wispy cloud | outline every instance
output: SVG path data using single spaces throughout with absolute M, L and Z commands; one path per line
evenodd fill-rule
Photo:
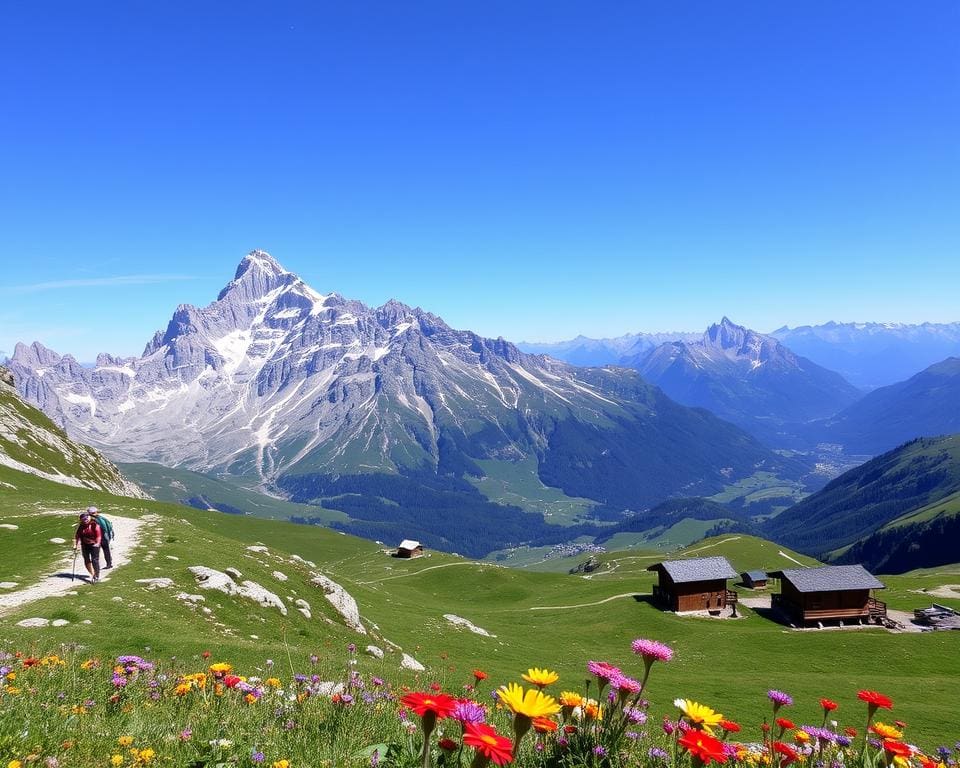
M 11 293 L 29 293 L 76 288 L 142 285 L 181 281 L 197 280 L 196 276 L 179 274 L 134 274 L 103 277 L 69 279 L 8 286 L 2 287 L 0 291 Z

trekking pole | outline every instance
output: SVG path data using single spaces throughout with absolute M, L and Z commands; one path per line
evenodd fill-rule
M 78 550 L 76 547 L 74 550 L 74 554 L 71 571 L 71 581 L 75 581 L 75 570 L 76 562 L 78 554 Z

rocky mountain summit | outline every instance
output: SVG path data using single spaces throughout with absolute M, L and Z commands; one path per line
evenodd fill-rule
M 240 477 L 295 499 L 349 509 L 350 516 L 379 520 L 390 510 L 370 508 L 388 498 L 403 506 L 413 493 L 423 505 L 422 490 L 483 500 L 472 482 L 532 459 L 539 483 L 618 508 L 640 507 L 687 488 L 711 490 L 778 458 L 741 431 L 705 413 L 678 406 L 630 370 L 585 369 L 519 351 L 512 343 L 453 329 L 436 316 L 393 300 L 376 309 L 338 295 L 317 293 L 262 250 L 242 259 L 233 278 L 208 307 L 178 306 L 166 328 L 155 333 L 139 358 L 120 358 L 103 353 L 91 369 L 37 344 L 18 344 L 10 363 L 19 391 L 77 438 L 121 461 L 145 461 Z M 436 507 L 465 510 L 446 497 L 433 500 Z M 431 527 L 421 518 L 419 531 Z
M 636 368 L 645 378 L 661 387 L 669 396 L 687 405 L 704 407 L 763 438 L 772 440 L 783 425 L 831 416 L 860 397 L 861 393 L 838 374 L 823 368 L 793 352 L 774 337 L 755 332 L 724 317 L 721 322 L 710 326 L 698 341 L 663 344 L 649 353 L 622 362 Z

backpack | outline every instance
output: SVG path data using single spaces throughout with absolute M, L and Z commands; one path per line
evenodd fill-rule
M 114 532 L 112 524 L 110 521 L 101 515 L 96 518 L 100 527 L 104 538 L 111 542 L 114 538 Z

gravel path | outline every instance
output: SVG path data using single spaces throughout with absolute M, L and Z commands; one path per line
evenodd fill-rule
M 73 561 L 72 541 L 64 545 L 67 550 L 61 561 L 54 564 L 52 573 L 40 581 L 28 587 L 0 595 L 0 617 L 26 604 L 48 597 L 65 593 L 87 583 L 87 574 L 82 563 L 82 556 L 77 556 L 77 579 L 71 580 L 71 568 Z M 101 581 L 107 581 L 114 570 L 128 563 L 134 548 L 138 545 L 144 524 L 141 519 L 109 516 L 115 532 L 115 538 L 111 544 L 111 550 L 113 558 L 113 570 L 101 570 Z

